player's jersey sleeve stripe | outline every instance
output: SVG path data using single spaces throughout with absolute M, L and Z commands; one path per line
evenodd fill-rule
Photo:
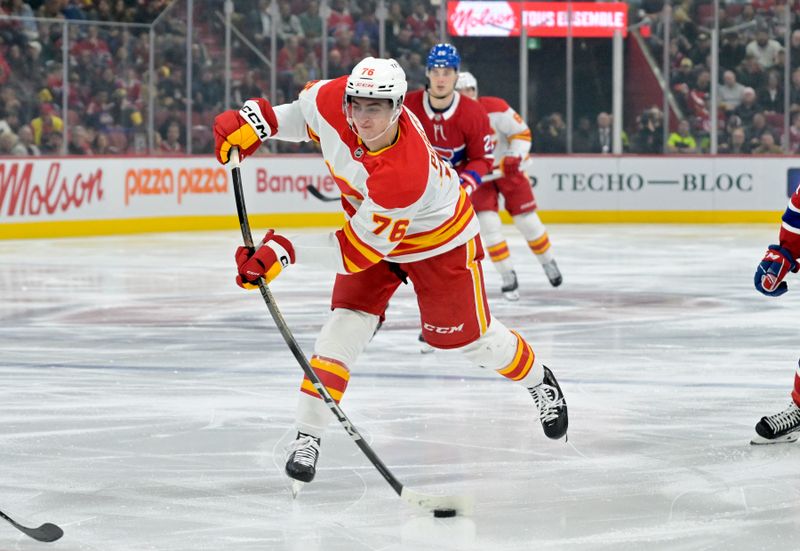
M 313 141 L 317 143 L 320 143 L 320 139 L 318 135 L 313 131 L 311 127 L 307 125 L 306 128 L 307 134 L 309 138 Z
M 783 226 L 795 233 L 800 233 L 800 212 L 791 209 L 791 204 L 789 209 L 788 207 L 782 217 Z
M 532 136 L 530 130 L 525 130 L 525 131 L 509 136 L 508 139 L 510 141 L 517 140 L 532 141 Z
M 382 254 L 371 247 L 358 237 L 352 226 L 352 220 L 348 220 L 341 230 L 336 231 L 336 235 L 339 242 L 343 265 L 347 273 L 356 273 L 366 269 L 378 262 L 383 258 Z

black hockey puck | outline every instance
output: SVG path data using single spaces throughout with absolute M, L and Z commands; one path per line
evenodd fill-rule
M 455 509 L 449 508 L 443 509 L 435 509 L 433 512 L 434 517 L 439 518 L 444 518 L 455 517 L 457 513 Z

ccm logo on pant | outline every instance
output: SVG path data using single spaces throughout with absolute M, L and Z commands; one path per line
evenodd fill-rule
M 463 323 L 458 326 L 448 327 L 438 327 L 427 323 L 423 323 L 423 329 L 429 331 L 439 334 L 450 334 L 463 331 Z
M 261 141 L 266 140 L 270 134 L 268 125 L 262 116 L 256 102 L 250 101 L 248 100 L 241 109 L 239 113 L 248 123 L 254 130 Z

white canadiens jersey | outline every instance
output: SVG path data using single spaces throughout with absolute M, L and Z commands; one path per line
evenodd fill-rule
M 347 221 L 341 229 L 324 237 L 324 242 L 300 237 L 294 241 L 298 262 L 306 260 L 326 261 L 311 256 L 331 256 L 338 273 L 347 274 L 361 271 L 384 259 L 395 262 L 411 262 L 439 255 L 465 243 L 478 234 L 479 226 L 476 216 L 454 170 L 441 160 L 429 143 L 418 120 L 405 107 L 399 118 L 399 136 L 393 144 L 379 151 L 370 152 L 347 123 L 342 106 L 347 77 L 309 83 L 297 100 L 274 108 L 279 128 L 273 138 L 289 141 L 316 141 L 320 143 L 323 159 L 340 190 Z
M 487 112 L 494 135 L 495 144 L 494 157 L 498 163 L 504 156 L 516 156 L 521 157 L 523 161 L 528 158 L 532 141 L 530 129 L 524 121 L 503 99 L 489 96 L 479 96 L 478 100 Z

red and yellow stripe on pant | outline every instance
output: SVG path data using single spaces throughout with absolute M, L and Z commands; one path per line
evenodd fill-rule
M 528 241 L 528 245 L 531 250 L 535 254 L 539 255 L 545 253 L 551 247 L 550 243 L 549 238 L 546 232 L 541 236 L 533 240 Z
M 337 360 L 320 356 L 314 355 L 309 362 L 322 383 L 336 403 L 338 404 L 342 397 L 346 389 L 350 376 L 349 371 L 345 365 Z M 306 376 L 303 380 L 300 391 L 314 397 L 321 398 L 319 394 L 309 378 Z
M 519 334 L 512 330 L 511 333 L 517 338 L 517 346 L 515 355 L 511 362 L 506 366 L 497 370 L 499 374 L 514 381 L 519 381 L 529 374 L 534 362 L 535 355 L 531 347 Z

